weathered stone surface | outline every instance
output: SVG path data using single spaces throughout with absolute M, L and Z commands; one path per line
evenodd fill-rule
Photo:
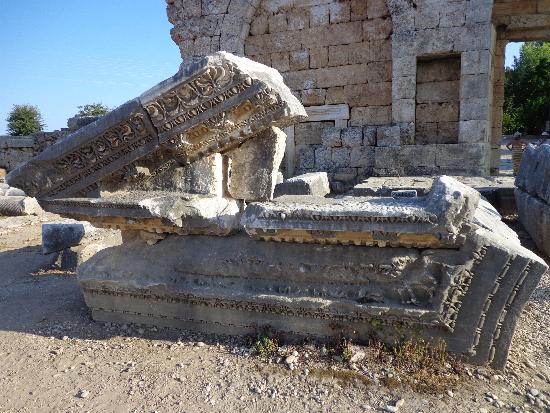
M 550 256 L 550 191 L 550 145 L 543 144 L 537 147 L 530 145 L 524 151 L 516 181 L 515 197 L 520 221 L 535 242 L 538 249 L 542 251 L 548 256 Z
M 229 181 L 228 191 L 232 198 L 244 200 L 248 202 L 252 201 L 267 200 L 272 199 L 277 178 L 277 173 L 283 157 L 286 141 L 286 134 L 277 128 L 270 128 L 262 132 L 256 137 L 245 142 L 239 148 L 227 153 L 227 155 L 231 160 L 231 173 Z
M 35 199 L 30 197 L 20 196 L 0 196 L 0 216 L 11 216 L 32 215 L 36 215 L 44 211 L 43 210 Z
M 516 186 L 525 192 L 540 199 L 550 205 L 550 145 L 545 144 L 538 146 L 530 145 L 525 148 L 522 157 L 519 171 L 515 183 Z
M 311 195 L 323 197 L 330 193 L 330 187 L 328 177 L 326 172 L 314 172 L 301 175 L 295 176 L 286 180 L 282 183 L 277 184 L 275 188 L 275 196 L 277 197 L 285 195 Z
M 477 190 L 485 198 L 503 215 L 509 215 L 517 212 L 514 196 L 514 178 L 510 176 L 490 177 L 453 176 L 454 179 Z M 390 196 L 392 191 L 399 190 L 416 190 L 419 195 L 427 195 L 435 178 L 428 176 L 410 176 L 408 177 L 371 177 L 359 184 L 355 186 L 351 192 L 355 196 Z
M 52 223 L 42 224 L 42 253 L 46 254 L 63 250 L 79 244 L 84 237 L 86 232 L 86 228 L 84 223 Z M 90 226 L 87 222 L 88 229 Z
M 480 197 L 479 193 L 451 178 L 444 176 L 435 181 L 429 194 L 422 198 L 404 199 L 380 198 L 364 199 L 352 197 L 346 197 L 339 199 L 327 199 L 316 197 L 281 197 L 270 203 L 253 203 L 247 206 L 242 218 L 242 224 L 249 235 L 267 240 L 337 244 L 392 246 L 440 247 L 456 247 L 464 243 L 464 232 L 468 230 Z
M 72 131 L 76 131 L 82 127 L 94 122 L 100 118 L 100 116 L 75 116 L 73 117 L 72 117 L 67 120 L 67 124 L 68 128 Z
M 193 234 L 206 234 L 224 236 L 238 230 L 241 207 L 240 202 L 232 199 L 209 196 L 168 192 L 145 192 L 135 191 L 130 193 L 116 193 L 100 198 L 84 198 L 44 199 L 39 201 L 44 209 L 70 218 L 89 221 L 95 226 L 125 230 L 143 230 L 160 233 L 174 233 L 182 235 Z
M 147 155 L 163 153 L 168 160 L 161 163 L 150 175 L 152 179 L 175 165 L 187 165 L 210 154 L 231 150 L 270 126 L 286 127 L 305 118 L 306 114 L 304 108 L 285 85 L 278 72 L 261 64 L 220 51 L 182 69 L 177 74 L 94 122 L 78 130 L 10 173 L 7 182 L 26 191 L 30 195 L 40 197 L 64 197 L 90 193 L 101 179 L 124 170 L 131 164 Z
M 446 341 L 448 350 L 479 364 L 489 363 L 498 369 L 504 366 L 516 322 L 526 301 L 547 267 L 542 260 L 520 246 L 518 239 L 490 212 L 478 208 L 466 240 L 459 248 L 432 250 L 332 245 L 295 244 L 257 241 L 242 234 L 224 238 L 202 236 L 168 237 L 152 246 L 139 239 L 101 251 L 78 268 L 78 277 L 87 304 L 95 320 L 125 323 L 132 322 L 227 334 L 255 334 L 268 325 L 287 338 L 310 336 L 327 341 L 343 334 L 359 342 L 368 340 L 374 336 L 393 344 L 395 334 L 420 334 L 430 340 L 441 338 Z

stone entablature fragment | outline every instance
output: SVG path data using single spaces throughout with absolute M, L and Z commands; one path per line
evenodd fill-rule
M 269 127 L 278 126 L 285 127 L 307 116 L 302 106 L 285 85 L 277 71 L 250 60 L 219 52 L 179 71 L 176 75 L 116 109 L 90 125 L 85 126 L 49 148 L 39 155 L 10 173 L 7 180 L 13 186 L 25 188 L 30 195 L 38 197 L 63 197 L 94 193 L 101 179 L 125 169 L 133 163 L 148 155 L 163 153 L 168 160 L 150 172 L 150 179 L 156 177 L 175 165 L 187 165 L 210 154 L 228 151 Z
M 420 248 L 444 248 L 461 246 L 465 240 L 465 233 L 469 230 L 480 196 L 478 192 L 448 177 L 443 176 L 434 182 L 428 196 L 408 199 L 344 197 L 339 199 L 305 196 L 283 196 L 270 203 L 252 203 L 246 209 L 242 219 L 242 224 L 249 235 L 266 240 L 336 244 L 415 247 Z

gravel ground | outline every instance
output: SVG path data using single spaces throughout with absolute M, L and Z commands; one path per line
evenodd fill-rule
M 121 326 L 100 324 L 92 321 L 78 288 L 74 271 L 57 271 L 50 256 L 42 256 L 40 248 L 40 223 L 57 217 L 48 214 L 38 217 L 0 218 L 0 412 L 111 412 L 238 412 L 351 412 L 372 411 L 431 412 L 550 411 L 550 343 L 550 275 L 546 274 L 526 308 L 515 336 L 509 363 L 504 372 L 447 362 L 437 374 L 425 374 L 397 367 L 388 353 L 381 353 L 377 347 L 352 347 L 355 363 L 346 363 L 333 358 L 330 350 L 310 344 L 297 347 L 282 346 L 270 357 L 251 354 L 251 339 L 193 335 L 189 332 L 130 325 Z M 525 238 L 526 245 L 531 248 L 530 240 Z M 515 222 L 511 221 L 518 231 L 523 234 Z

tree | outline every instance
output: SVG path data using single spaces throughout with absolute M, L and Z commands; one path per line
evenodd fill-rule
M 505 74 L 505 92 L 503 128 L 505 133 L 512 133 L 523 128 L 527 133 L 541 133 L 544 129 L 545 121 L 550 118 L 550 42 L 531 42 L 522 44 L 519 58 L 515 58 L 512 68 L 507 68 Z
M 6 120 L 8 122 L 7 127 L 8 133 L 13 136 L 25 136 L 42 131 L 45 125 L 44 125 L 40 111 L 37 107 L 27 104 L 20 105 L 14 105 Z
M 104 115 L 109 112 L 110 109 L 106 106 L 101 103 L 93 103 L 91 104 L 87 104 L 82 106 L 78 106 L 79 112 L 75 115 L 78 116 L 100 116 Z

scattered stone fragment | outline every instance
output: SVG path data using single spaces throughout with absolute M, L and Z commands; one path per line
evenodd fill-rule
M 81 398 L 85 398 L 89 397 L 90 393 L 88 390 L 82 389 L 77 393 L 77 397 Z
M 289 365 L 292 364 L 296 363 L 298 360 L 298 356 L 297 356 L 293 354 L 288 356 L 285 359 L 285 363 Z

